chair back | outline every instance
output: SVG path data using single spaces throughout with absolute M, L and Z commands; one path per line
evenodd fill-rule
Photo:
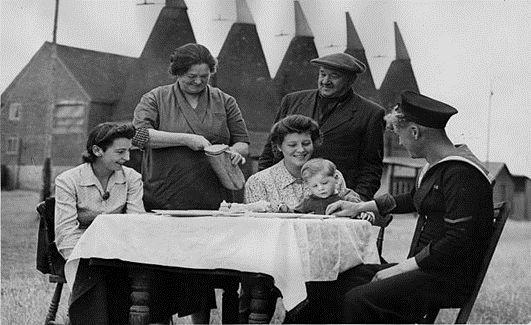
M 55 230 L 54 226 L 55 204 L 55 197 L 50 197 L 38 204 L 36 209 L 39 214 L 40 218 L 37 249 L 36 264 L 37 269 L 44 274 L 51 274 L 50 282 L 65 282 L 64 271 L 64 267 L 65 261 L 58 251 L 55 242 Z
M 500 238 L 508 216 L 508 213 L 506 207 L 506 202 L 494 203 L 493 224 L 492 222 L 493 232 L 488 242 L 486 250 L 476 277 L 472 292 L 463 303 L 461 306 L 447 306 L 437 307 L 430 310 L 423 320 L 419 323 L 434 323 L 440 309 L 449 308 L 461 308 L 455 320 L 455 324 L 465 324 L 468 320 L 470 314 L 486 274 L 492 258 Z
M 393 215 L 392 214 L 388 214 L 382 217 L 378 216 L 372 226 L 376 226 L 380 227 L 377 238 L 377 250 L 381 264 L 384 264 L 388 262 L 383 258 L 382 254 L 383 250 L 383 245 L 385 232 L 385 228 L 390 224 L 393 219 Z
M 455 322 L 457 324 L 462 324 L 466 323 L 468 319 L 484 279 L 493 256 L 508 217 L 508 212 L 506 208 L 506 202 L 494 203 L 493 228 L 493 232 L 490 239 L 478 272 L 472 293 L 470 295 L 461 307 L 460 311 Z

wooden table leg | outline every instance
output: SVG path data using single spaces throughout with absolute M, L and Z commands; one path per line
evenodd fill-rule
M 232 277 L 226 276 L 221 280 L 223 284 L 222 287 L 223 291 L 222 302 L 222 324 L 234 324 L 238 323 L 238 316 L 239 304 L 238 289 L 240 281 L 240 277 Z
M 270 306 L 269 305 L 271 302 L 273 282 L 269 277 L 263 276 L 258 275 L 258 276 L 250 278 L 251 290 L 251 295 L 252 297 L 250 305 L 251 312 L 249 316 L 249 324 L 269 324 L 272 315 L 269 315 Z
M 129 320 L 129 325 L 149 325 L 150 321 L 149 306 L 151 279 L 152 281 L 153 275 L 151 271 L 139 269 L 131 269 L 128 274 L 132 280 L 132 291 L 131 296 L 132 306 L 130 307 Z

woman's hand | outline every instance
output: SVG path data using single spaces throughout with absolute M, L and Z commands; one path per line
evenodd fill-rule
M 228 150 L 226 151 L 230 154 L 231 164 L 235 166 L 241 163 L 242 165 L 246 163 L 246 159 L 239 153 L 233 150 Z
M 186 146 L 195 151 L 203 150 L 207 147 L 211 145 L 211 144 L 205 137 L 201 135 L 191 134 L 186 134 Z

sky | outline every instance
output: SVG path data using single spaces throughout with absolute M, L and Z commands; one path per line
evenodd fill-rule
M 458 109 L 459 114 L 453 116 L 447 126 L 448 133 L 453 143 L 466 143 L 481 160 L 505 162 L 512 174 L 531 176 L 531 38 L 531 1 L 363 1 L 341 0 L 299 0 L 312 31 L 319 55 L 345 51 L 346 39 L 345 12 L 349 12 L 364 47 L 377 89 L 380 85 L 395 54 L 393 22 L 397 22 L 406 45 L 421 93 L 449 104 Z M 65 45 L 135 57 L 139 56 L 163 5 L 164 0 L 59 0 L 57 43 Z M 38 50 L 45 41 L 52 41 L 55 0 L 0 0 L 0 92 L 4 90 Z M 246 0 L 255 21 L 270 72 L 274 77 L 295 30 L 293 2 L 288 0 Z M 214 55 L 218 54 L 230 28 L 236 17 L 235 0 L 185 0 L 197 42 L 206 45 Z M 136 5 L 145 2 L 156 2 L 149 5 Z

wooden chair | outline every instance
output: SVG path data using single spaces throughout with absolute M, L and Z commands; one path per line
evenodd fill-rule
M 36 209 L 40 217 L 37 251 L 37 269 L 45 274 L 49 274 L 49 282 L 57 284 L 51 301 L 48 313 L 45 320 L 45 325 L 52 324 L 59 324 L 55 320 L 60 301 L 62 290 L 66 280 L 64 274 L 64 267 L 65 261 L 58 251 L 54 242 L 55 238 L 54 221 L 55 198 L 49 197 L 44 201 L 39 203 Z
M 377 217 L 374 223 L 373 222 L 373 226 L 377 226 L 380 227 L 377 238 L 377 249 L 380 260 L 380 263 L 384 264 L 388 262 L 382 257 L 383 245 L 384 238 L 385 232 L 385 228 L 390 224 L 393 219 L 393 215 L 392 214 L 388 214 L 383 217 L 379 218 Z
M 435 322 L 440 309 L 458 308 L 460 310 L 455 320 L 455 324 L 463 324 L 467 323 L 469 316 L 471 312 L 485 276 L 507 219 L 508 215 L 505 202 L 494 203 L 493 232 L 488 244 L 488 246 L 482 261 L 477 275 L 472 293 L 467 298 L 462 305 L 443 306 L 435 307 L 427 313 L 420 323 L 431 324 Z

